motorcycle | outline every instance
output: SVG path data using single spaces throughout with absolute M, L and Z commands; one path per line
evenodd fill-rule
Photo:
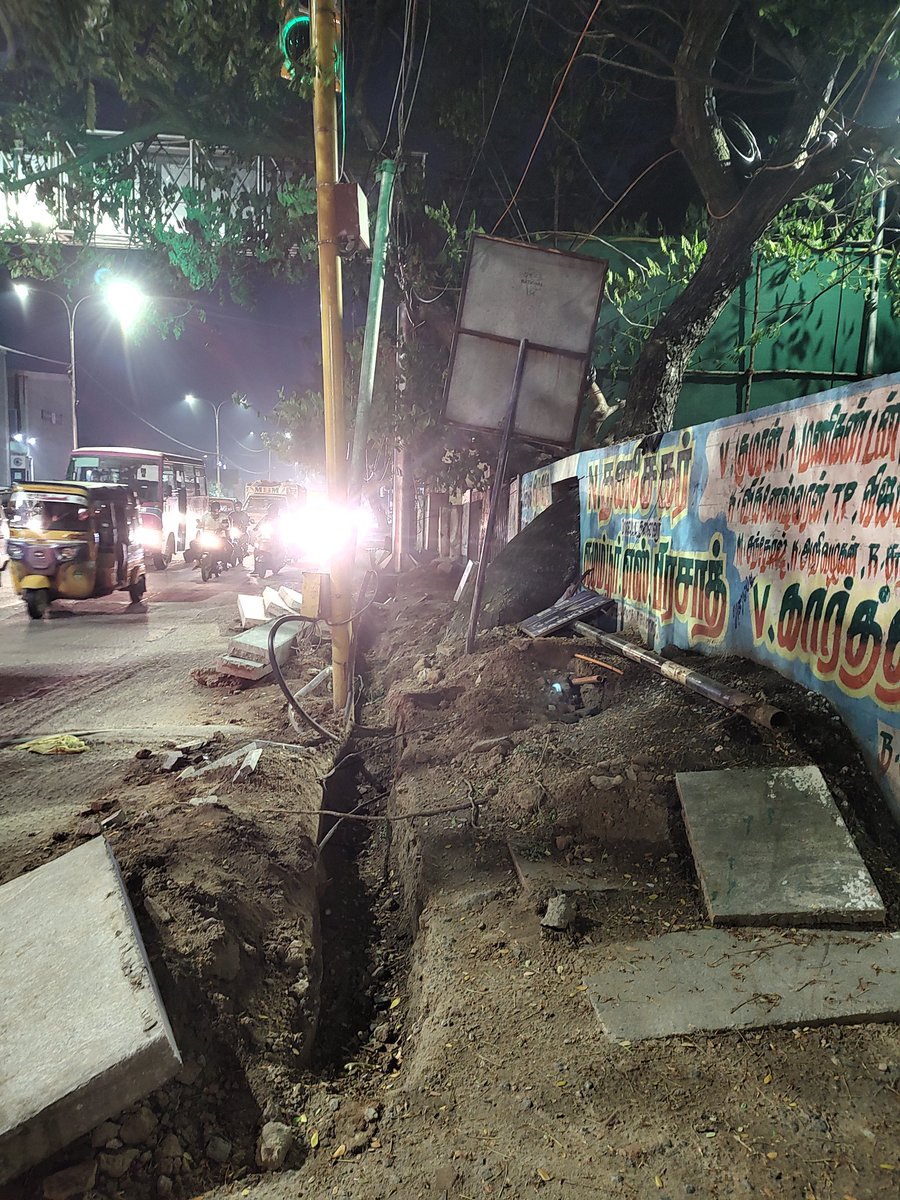
M 253 529 L 253 574 L 261 579 L 265 579 L 267 572 L 277 574 L 287 561 L 283 546 L 273 522 L 269 519 L 264 519 Z
M 206 582 L 213 577 L 218 577 L 222 571 L 237 563 L 236 550 L 227 532 L 227 526 L 223 525 L 216 531 L 201 531 L 196 539 L 200 553 L 195 566 L 199 565 L 202 581 Z

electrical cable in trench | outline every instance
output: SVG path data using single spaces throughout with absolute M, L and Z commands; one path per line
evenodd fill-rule
M 341 736 L 332 732 L 314 718 L 304 709 L 290 689 L 275 655 L 274 645 L 276 632 L 285 624 L 292 621 L 317 626 L 320 619 L 299 614 L 287 614 L 276 619 L 269 628 L 267 648 L 269 664 L 278 685 L 288 702 L 290 709 L 318 734 L 333 742 L 341 742 Z M 367 579 L 371 577 L 375 581 L 371 597 L 354 613 L 346 621 L 330 623 L 332 627 L 351 624 L 359 620 L 362 616 L 373 604 L 378 590 L 378 574 L 373 568 L 365 573 L 360 589 L 360 598 L 364 593 Z M 356 727 L 357 732 L 370 736 L 381 736 L 384 731 L 362 727 Z

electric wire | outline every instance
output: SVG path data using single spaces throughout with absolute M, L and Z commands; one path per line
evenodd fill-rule
M 0 350 L 5 352 L 40 361 L 70 368 L 70 363 L 38 355 L 5 345 L 0 344 Z
M 267 642 L 267 648 L 269 663 L 277 684 L 287 700 L 291 710 L 319 734 L 329 740 L 336 742 L 341 740 L 340 736 L 331 732 L 308 713 L 299 702 L 288 685 L 274 651 L 275 634 L 285 624 L 292 621 L 318 627 L 319 618 L 308 617 L 300 614 L 285 614 L 274 621 L 270 627 Z M 359 597 L 364 594 L 367 578 L 372 577 L 374 581 L 374 588 L 370 599 L 346 620 L 339 622 L 325 622 L 332 628 L 351 624 L 359 620 L 375 601 L 378 589 L 378 576 L 376 571 L 370 569 L 365 574 L 361 583 Z M 352 706 L 354 689 L 351 688 L 344 714 L 345 719 L 349 717 Z M 371 737 L 380 735 L 381 731 L 361 727 L 358 731 Z
M 541 142 L 548 127 L 557 103 L 576 59 L 579 50 L 591 24 L 603 0 L 597 0 L 572 51 L 533 147 L 519 181 L 506 208 L 496 222 L 492 231 L 495 234 L 500 225 L 515 203 L 535 158 Z
M 494 102 L 485 130 L 468 171 L 460 200 L 454 218 L 454 226 L 458 222 L 474 172 L 484 150 L 500 101 L 522 30 L 531 0 L 525 0 L 516 31 Z

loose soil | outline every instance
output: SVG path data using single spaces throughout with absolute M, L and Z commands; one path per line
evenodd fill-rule
M 828 705 L 771 673 L 737 660 L 703 660 L 702 670 L 784 708 L 791 720 L 785 732 L 762 731 L 641 668 L 567 637 L 529 641 L 507 626 L 482 634 L 471 658 L 446 636 L 454 581 L 438 572 L 418 571 L 402 578 L 396 598 L 369 611 L 361 724 L 394 729 L 392 737 L 356 734 L 341 751 L 352 756 L 328 779 L 334 751 L 292 731 L 275 688 L 198 689 L 209 721 L 255 720 L 269 738 L 308 743 L 303 756 L 269 751 L 245 785 L 207 776 L 184 782 L 159 773 L 159 756 L 140 761 L 78 818 L 85 823 L 123 811 L 112 835 L 186 1063 L 181 1076 L 133 1112 L 146 1130 L 134 1147 L 123 1143 L 121 1117 L 15 1185 L 18 1195 L 36 1195 L 50 1170 L 99 1157 L 96 1196 L 243 1196 L 258 1200 L 407 1197 L 655 1198 L 760 1196 L 807 1200 L 866 1200 L 897 1195 L 900 1031 L 893 1023 L 764 1031 L 629 1045 L 604 1036 L 581 982 L 603 958 L 607 946 L 707 924 L 674 788 L 675 772 L 715 767 L 819 764 L 885 900 L 890 929 L 900 924 L 900 838 L 858 753 Z M 509 838 L 538 862 L 615 873 L 622 887 L 578 899 L 578 919 L 565 935 L 541 931 L 544 893 L 523 893 L 506 851 Z M 554 681 L 586 671 L 576 651 L 604 659 L 623 671 L 583 695 L 595 714 L 571 724 L 567 711 L 549 711 Z M 284 1170 L 260 1176 L 255 1155 L 261 1125 L 273 1119 L 294 1133 Z M 4 879 L 70 846 L 94 826 L 60 830 L 3 870 Z M 334 826 L 310 816 L 322 801 L 325 807 L 394 819 L 340 822 L 319 854 L 315 846 Z M 297 684 L 325 660 L 327 648 L 305 645 L 289 672 Z M 308 702 L 316 717 L 331 719 L 325 699 Z M 221 747 L 192 750 L 198 761 Z

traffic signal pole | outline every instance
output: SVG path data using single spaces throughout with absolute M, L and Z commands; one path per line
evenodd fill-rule
M 319 268 L 325 425 L 326 476 L 329 500 L 335 509 L 342 510 L 347 506 L 347 446 L 344 397 L 341 265 L 338 252 L 334 189 L 338 181 L 336 90 L 336 0 L 313 0 L 311 30 L 314 51 L 313 108 L 316 169 Z M 350 691 L 349 669 L 352 566 L 349 551 L 336 555 L 331 564 L 331 613 L 333 701 L 335 711 L 344 711 Z

